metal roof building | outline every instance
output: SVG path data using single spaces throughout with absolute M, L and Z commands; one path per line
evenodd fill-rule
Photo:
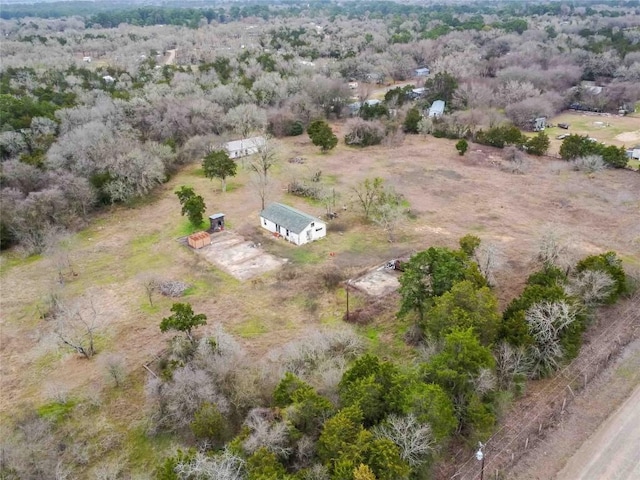
M 431 117 L 438 117 L 442 115 L 443 115 L 445 108 L 445 102 L 441 100 L 435 100 L 430 107 L 428 116 Z
M 321 220 L 287 205 L 277 203 L 273 203 L 268 206 L 260 213 L 261 223 L 262 227 L 284 238 L 293 243 L 300 245 L 320 238 L 326 236 L 326 224 Z

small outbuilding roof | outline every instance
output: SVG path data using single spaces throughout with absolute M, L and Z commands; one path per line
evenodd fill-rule
M 230 141 L 225 144 L 225 148 L 230 152 L 245 150 L 250 149 L 263 147 L 266 143 L 265 137 L 258 136 L 234 141 Z
M 311 222 L 322 222 L 319 219 L 287 205 L 276 203 L 272 203 L 263 210 L 260 214 L 261 217 L 283 227 L 296 234 L 301 233 Z
M 210 216 L 209 215 L 209 219 L 214 220 L 221 218 L 223 218 L 225 216 L 224 213 L 217 213 Z
M 445 102 L 441 100 L 435 100 L 432 104 L 429 110 L 429 117 L 438 116 L 442 115 L 444 112 L 445 106 Z

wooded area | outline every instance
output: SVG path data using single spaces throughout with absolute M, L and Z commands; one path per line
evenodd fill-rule
M 510 404 L 534 381 L 548 377 L 579 355 L 584 333 L 594 326 L 597 309 L 629 297 L 637 286 L 624 267 L 638 265 L 636 256 L 599 243 L 565 246 L 553 234 L 539 237 L 534 259 L 501 258 L 496 245 L 473 234 L 463 236 L 457 245 L 417 245 L 416 232 L 425 231 L 425 218 L 455 197 L 449 192 L 419 211 L 409 202 L 426 189 L 443 191 L 413 164 L 402 165 L 407 138 L 444 143 L 467 168 L 498 160 L 502 174 L 525 174 L 531 162 L 547 162 L 564 175 L 618 168 L 612 189 L 637 174 L 626 150 L 636 144 L 605 144 L 569 129 L 556 153 L 565 170 L 548 157 L 552 140 L 538 123 L 569 109 L 603 116 L 603 128 L 611 118 L 637 118 L 640 95 L 640 2 L 472 2 L 468 4 L 310 1 L 276 3 L 167 2 L 161 6 L 95 2 L 63 2 L 3 5 L 0 15 L 2 62 L 0 69 L 0 247 L 12 256 L 3 257 L 3 270 L 18 269 L 44 258 L 55 271 L 55 287 L 38 285 L 47 295 L 12 313 L 11 324 L 28 322 L 55 335 L 57 344 L 103 366 L 114 398 L 133 392 L 147 402 L 136 415 L 138 439 L 102 431 L 74 440 L 76 414 L 99 415 L 102 407 L 76 395 L 53 395 L 50 403 L 27 406 L 10 424 L 0 448 L 0 478 L 71 478 L 90 474 L 102 478 L 215 479 L 380 480 L 447 478 L 457 450 L 469 452 L 492 435 Z M 155 245 L 202 229 L 208 206 L 229 213 L 222 200 L 240 189 L 257 199 L 253 216 L 281 191 L 327 210 L 328 236 L 340 236 L 354 224 L 366 234 L 333 242 L 351 253 L 369 249 L 378 256 L 396 254 L 396 241 L 410 252 L 398 278 L 400 287 L 385 306 L 354 297 L 371 309 L 356 328 L 321 323 L 317 311 L 342 320 L 342 295 L 349 295 L 350 275 L 363 265 L 336 266 L 334 251 L 320 245 L 294 253 L 273 242 L 268 248 L 292 262 L 245 288 L 190 257 L 183 265 Z M 77 283 L 68 239 L 89 237 L 100 214 L 152 204 L 165 189 L 190 225 L 142 235 L 130 248 L 145 251 L 146 263 L 121 265 L 117 275 L 94 285 L 105 290 L 136 275 L 145 304 L 136 303 L 132 317 L 144 328 L 177 334 L 144 365 L 145 379 L 118 355 L 101 355 L 111 333 L 98 320 L 105 311 L 121 316 L 117 300 L 105 306 L 84 297 Z M 277 307 L 298 308 L 317 323 L 302 338 L 282 340 L 257 362 L 224 316 L 241 316 L 262 333 L 261 317 Z M 377 312 L 391 327 L 375 352 L 363 334 Z M 638 195 L 630 188 L 600 199 L 611 208 L 632 209 Z M 504 295 L 495 279 L 501 261 L 523 277 Z M 330 170 L 336 150 L 358 169 L 346 183 Z M 357 162 L 362 150 L 384 156 L 383 178 Z M 260 137 L 254 151 L 230 156 L 229 141 Z M 158 277 L 159 265 L 169 273 L 191 269 L 193 283 Z M 632 225 L 623 228 L 609 227 L 625 246 L 637 241 Z M 325 164 L 299 176 L 311 147 Z M 580 194 L 568 188 L 561 207 L 580 209 Z M 429 169 L 429 178 L 462 179 L 457 170 Z M 506 201 L 467 229 L 481 232 Z M 250 217 L 245 209 L 225 219 L 231 229 Z M 455 191 L 473 195 L 473 172 Z M 101 265 L 83 264 L 87 273 L 117 264 L 113 257 Z M 281 290 L 294 293 L 270 299 L 269 307 L 254 302 Z M 186 241 L 199 248 L 210 242 L 209 234 Z M 286 163 L 276 149 L 283 145 L 296 156 Z M 197 303 L 203 299 L 222 304 L 203 312 Z M 190 186 L 197 176 L 218 182 Z M 259 245 L 259 233 L 241 233 Z M 518 188 L 535 190 L 534 179 Z M 134 336 L 132 350 L 146 341 Z M 429 113 L 435 101 L 444 111 Z M 298 321 L 283 316 L 277 325 Z M 156 292 L 166 298 L 153 305 Z M 493 238 L 509 238 L 502 229 Z

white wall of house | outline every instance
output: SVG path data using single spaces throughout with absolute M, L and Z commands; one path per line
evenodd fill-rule
M 302 245 L 326 236 L 326 225 L 324 222 L 316 221 L 311 223 L 299 234 L 289 231 L 284 227 L 277 225 L 271 221 L 260 216 L 261 226 L 272 233 L 277 233 L 287 240 L 297 245 Z
M 299 241 L 298 246 L 312 241 L 317 240 L 326 236 L 326 226 L 323 222 L 315 221 L 304 229 L 301 233 L 299 237 Z

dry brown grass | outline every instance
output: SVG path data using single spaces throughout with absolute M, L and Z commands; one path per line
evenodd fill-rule
M 163 348 L 169 335 L 160 333 L 158 326 L 174 299 L 158 298 L 150 309 L 139 275 L 147 272 L 195 285 L 185 300 L 209 316 L 209 324 L 198 332 L 204 335 L 220 322 L 258 356 L 299 335 L 305 327 L 339 323 L 344 311 L 344 291 L 324 288 L 322 274 L 332 268 L 349 277 L 400 254 L 438 245 L 455 247 L 459 238 L 469 232 L 498 245 L 507 261 L 497 276 L 497 292 L 503 305 L 520 291 L 542 232 L 553 226 L 577 257 L 606 250 L 616 250 L 629 265 L 640 266 L 640 175 L 613 169 L 590 176 L 572 171 L 546 158 L 535 158 L 527 175 L 514 175 L 500 170 L 500 151 L 473 144 L 465 157 L 459 157 L 453 141 L 409 135 L 401 148 L 376 147 L 360 150 L 341 145 L 333 152 L 321 155 L 304 135 L 281 142 L 272 199 L 287 202 L 312 214 L 321 215 L 325 208 L 285 194 L 286 183 L 294 176 L 302 177 L 320 169 L 327 184 L 342 193 L 339 232 L 304 248 L 289 245 L 256 231 L 260 201 L 251 188 L 248 172 L 242 170 L 227 193 L 220 193 L 217 186 L 200 175 L 196 165 L 186 167 L 151 199 L 134 208 L 115 208 L 98 215 L 88 228 L 73 237 L 71 258 L 78 275 L 62 286 L 56 285 L 56 268 L 48 257 L 25 262 L 4 259 L 1 280 L 0 413 L 5 420 L 24 404 L 40 404 L 46 400 L 45 385 L 60 385 L 72 392 L 104 389 L 105 381 L 99 362 L 82 360 L 59 349 L 51 339 L 52 325 L 38 317 L 44 299 L 54 289 L 67 298 L 90 297 L 98 307 L 103 328 L 97 350 L 121 354 L 135 380 L 114 394 L 110 410 L 131 424 L 144 418 L 141 366 Z M 291 259 L 291 265 L 244 284 L 221 272 L 175 241 L 185 225 L 173 191 L 181 184 L 190 184 L 205 197 L 209 212 L 225 212 L 228 228 L 263 240 L 263 248 L 277 256 Z M 349 190 L 361 180 L 380 175 L 409 201 L 416 219 L 404 221 L 393 245 L 377 227 L 361 224 Z M 385 315 L 385 344 L 395 330 L 393 314 Z M 305 164 L 290 164 L 286 160 L 297 155 L 306 157 Z M 333 128 L 340 134 L 342 123 Z

